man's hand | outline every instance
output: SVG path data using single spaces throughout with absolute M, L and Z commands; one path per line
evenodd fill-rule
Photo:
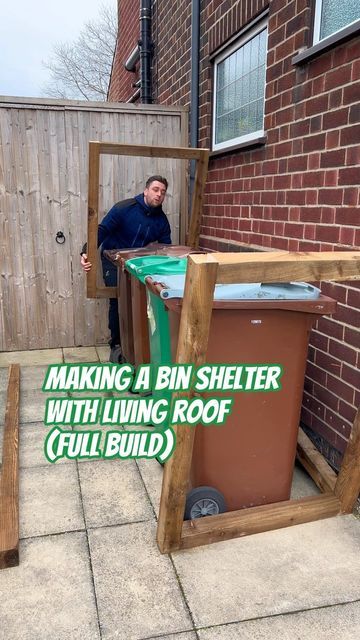
M 86 272 L 90 271 L 91 267 L 92 267 L 92 263 L 88 262 L 88 259 L 87 254 L 83 253 L 81 256 L 81 263 L 82 269 Z

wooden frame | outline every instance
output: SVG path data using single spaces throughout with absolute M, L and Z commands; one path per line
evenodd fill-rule
M 188 244 L 193 247 L 198 247 L 202 204 L 207 172 L 209 152 L 207 149 L 196 149 L 184 147 L 165 147 L 129 144 L 123 144 L 91 141 L 89 145 L 89 179 L 88 202 L 88 259 L 94 266 L 87 275 L 87 298 L 106 298 L 117 297 L 117 291 L 116 287 L 97 286 L 97 265 L 98 261 L 97 242 L 98 215 L 99 205 L 99 183 L 100 155 L 125 155 L 130 156 L 196 160 L 197 164 L 188 239 Z
M 20 373 L 19 365 L 10 365 L 9 372 L 7 398 L 4 426 L 2 462 L 0 484 L 0 570 L 19 565 L 19 513 L 18 442 L 19 416 L 19 395 Z
M 351 512 L 360 489 L 360 415 L 358 411 L 352 433 L 339 475 L 335 482 L 331 474 L 326 473 L 312 453 L 308 466 L 312 466 L 322 480 L 326 492 L 322 495 L 249 508 L 190 521 L 183 521 L 186 493 L 188 489 L 195 427 L 187 425 L 175 425 L 177 443 L 173 456 L 167 461 L 164 471 L 157 535 L 157 540 L 160 551 L 166 553 L 176 550 L 315 520 Z M 282 252 L 249 254 L 210 254 L 189 256 L 179 334 L 176 363 L 192 363 L 197 367 L 205 362 L 211 321 L 213 293 L 216 283 L 314 281 L 326 279 L 343 280 L 358 279 L 360 275 L 360 252 L 286 253 Z M 190 391 L 181 395 L 191 395 Z M 304 451 L 304 438 L 301 445 Z

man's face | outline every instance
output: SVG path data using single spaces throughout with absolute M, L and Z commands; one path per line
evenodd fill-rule
M 144 193 L 144 199 L 146 204 L 150 207 L 156 207 L 160 206 L 163 202 L 166 194 L 166 189 L 165 185 L 161 182 L 157 181 L 153 181 L 150 185 L 149 188 L 145 188 Z

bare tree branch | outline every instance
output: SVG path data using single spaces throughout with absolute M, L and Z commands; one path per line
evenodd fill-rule
M 99 19 L 86 22 L 81 30 L 78 38 L 71 43 L 58 43 L 53 46 L 53 54 L 49 61 L 42 63 L 50 72 L 49 82 L 44 86 L 42 91 L 43 95 L 56 98 L 95 100 L 106 100 L 117 36 L 117 10 L 113 6 L 100 6 Z

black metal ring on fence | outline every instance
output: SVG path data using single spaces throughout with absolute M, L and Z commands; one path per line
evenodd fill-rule
M 64 244 L 66 239 L 62 231 L 58 231 L 55 238 L 57 243 L 60 244 Z

